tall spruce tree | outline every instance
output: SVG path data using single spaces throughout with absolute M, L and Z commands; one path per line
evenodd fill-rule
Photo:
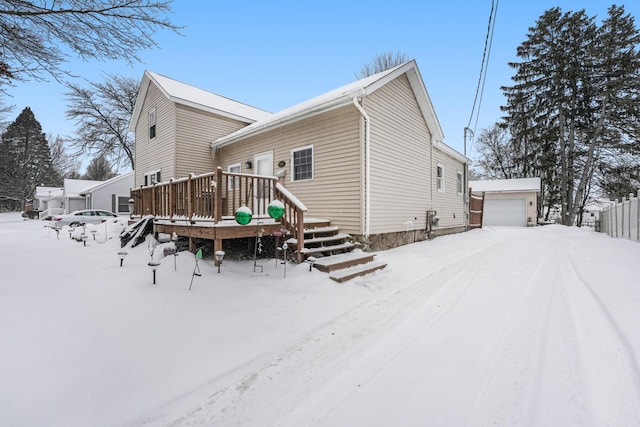
M 32 199 L 36 186 L 49 183 L 49 181 L 56 179 L 53 172 L 48 143 L 40 124 L 36 119 L 31 109 L 27 107 L 20 114 L 13 123 L 9 124 L 6 131 L 2 135 L 0 165 L 0 179 L 3 183 L 0 187 L 0 198 L 5 208 L 13 210 L 24 209 L 24 204 Z
M 562 223 L 568 226 L 578 222 L 591 188 L 596 166 L 608 163 L 606 156 L 628 151 L 630 146 L 622 142 L 632 140 L 629 135 L 638 135 L 639 118 L 638 97 L 640 86 L 640 60 L 637 49 L 639 37 L 632 15 L 625 15 L 623 7 L 613 6 L 608 9 L 608 16 L 599 27 L 593 18 L 586 15 L 585 11 L 562 13 L 558 7 L 544 13 L 529 31 L 526 40 L 518 47 L 517 54 L 521 61 L 509 64 L 515 69 L 514 86 L 503 88 L 507 101 L 505 122 L 513 138 L 512 143 L 521 147 L 517 152 L 522 153 L 521 161 L 525 167 L 534 169 L 523 172 L 526 176 L 534 172 L 541 176 L 547 188 L 556 188 L 562 208 Z

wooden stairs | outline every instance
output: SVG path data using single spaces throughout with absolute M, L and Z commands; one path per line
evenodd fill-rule
M 352 242 L 349 234 L 341 233 L 338 226 L 332 226 L 328 220 L 310 220 L 305 222 L 305 236 L 304 247 L 301 251 L 306 261 L 320 271 L 328 273 L 331 279 L 341 283 L 356 277 L 363 276 L 386 267 L 387 264 L 373 260 L 377 254 L 364 252 L 356 248 L 356 244 Z M 291 238 L 286 241 L 289 246 L 297 247 L 297 239 Z

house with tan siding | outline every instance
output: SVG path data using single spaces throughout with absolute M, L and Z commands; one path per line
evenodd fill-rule
M 325 218 L 368 248 L 385 248 L 428 238 L 434 235 L 464 231 L 467 227 L 466 199 L 467 158 L 445 144 L 443 132 L 415 61 L 410 61 L 394 68 L 357 81 L 282 111 L 272 114 L 212 94 L 210 106 L 188 100 L 189 86 L 146 71 L 130 127 L 136 132 L 136 185 L 149 185 L 153 179 L 162 180 L 207 172 L 219 167 L 226 172 L 278 177 L 282 185 L 306 206 L 305 217 Z M 212 106 L 219 97 L 226 101 Z

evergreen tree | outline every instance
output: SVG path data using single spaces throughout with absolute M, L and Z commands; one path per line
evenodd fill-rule
M 5 208 L 13 210 L 24 209 L 25 202 L 32 199 L 37 185 L 50 184 L 50 180 L 55 180 L 55 174 L 52 169 L 49 148 L 45 135 L 42 131 L 40 123 L 36 119 L 31 109 L 27 107 L 20 114 L 13 123 L 9 124 L 6 131 L 2 135 L 0 163 L 0 179 L 2 183 L 0 190 L 0 198 Z
M 523 177 L 538 173 L 549 190 L 548 195 L 558 195 L 562 208 L 562 222 L 566 225 L 574 225 L 589 196 L 596 166 L 608 163 L 607 155 L 617 156 L 629 150 L 629 135 L 637 135 L 640 116 L 638 101 L 640 86 L 640 60 L 637 50 L 639 36 L 632 16 L 624 14 L 624 7 L 611 6 L 607 17 L 599 27 L 584 11 L 563 13 L 558 7 L 545 12 L 527 34 L 527 40 L 518 47 L 517 54 L 522 61 L 510 64 L 516 71 L 513 86 L 503 88 L 507 101 L 505 122 L 512 135 L 512 143 L 520 155 Z

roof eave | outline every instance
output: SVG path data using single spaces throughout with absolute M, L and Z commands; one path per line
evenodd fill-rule
M 241 129 L 234 134 L 219 138 L 211 143 L 212 148 L 221 148 L 242 139 L 261 134 L 273 128 L 294 123 L 299 121 L 325 112 L 351 104 L 354 97 L 358 97 L 364 94 L 360 91 L 353 93 L 348 93 L 327 103 L 320 104 L 311 109 L 302 111 L 297 114 L 283 116 L 283 117 L 255 127 L 255 128 L 245 132 Z

